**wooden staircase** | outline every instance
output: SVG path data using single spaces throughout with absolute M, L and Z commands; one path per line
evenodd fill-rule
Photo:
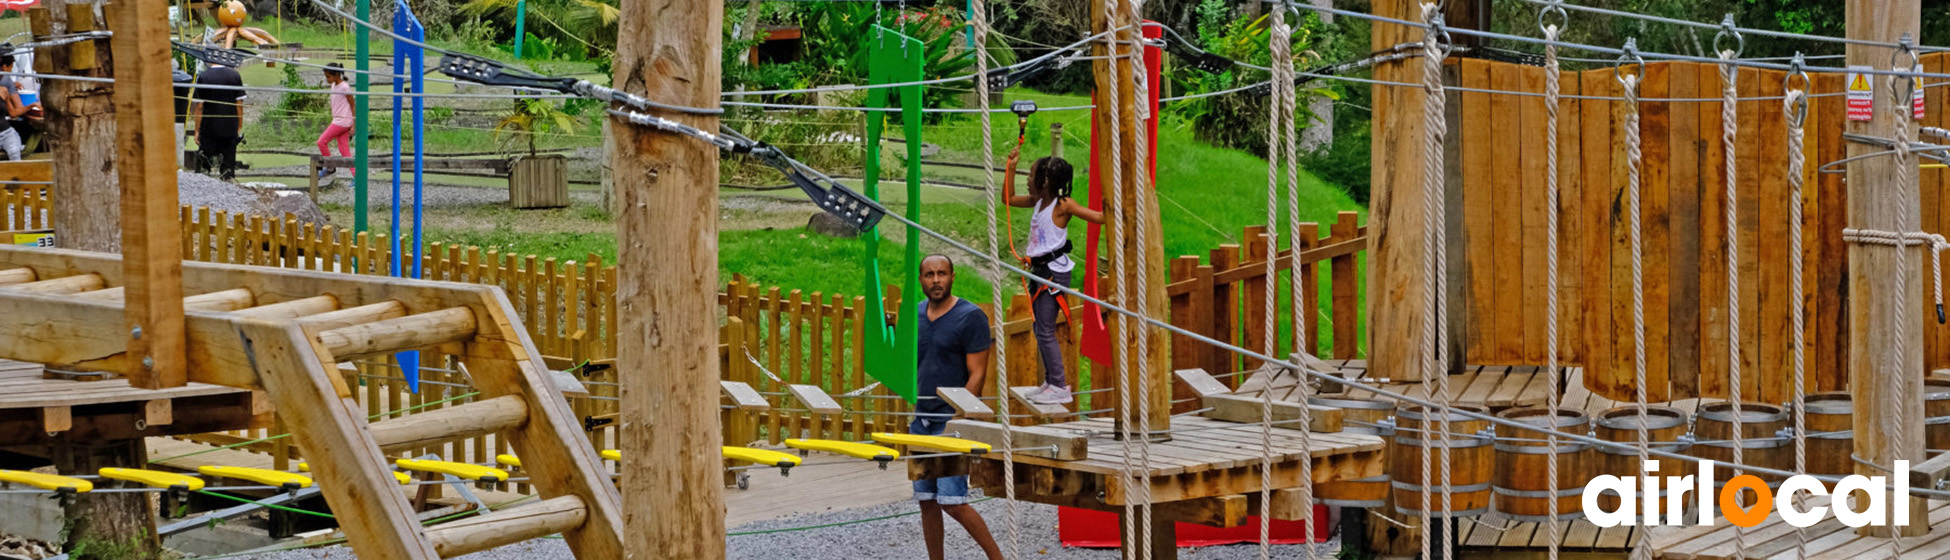
M 491 286 L 188 262 L 183 269 L 189 381 L 265 391 L 288 426 L 355 552 L 362 558 L 395 559 L 445 558 L 559 533 L 580 559 L 623 558 L 620 497 L 610 477 L 502 291 Z M 0 247 L 0 358 L 127 374 L 143 366 L 126 357 L 129 334 L 122 304 L 122 262 L 114 255 L 73 251 Z M 541 501 L 424 528 L 393 474 L 388 453 L 488 433 L 508 438 Z M 337 364 L 359 358 L 424 348 L 460 357 L 481 397 L 473 403 L 369 424 Z

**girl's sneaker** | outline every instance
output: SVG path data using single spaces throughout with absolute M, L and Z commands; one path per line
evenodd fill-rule
M 1030 401 L 1038 404 L 1066 404 L 1074 401 L 1071 391 L 1067 387 L 1050 385 L 1046 385 L 1046 390 L 1032 394 L 1029 398 Z

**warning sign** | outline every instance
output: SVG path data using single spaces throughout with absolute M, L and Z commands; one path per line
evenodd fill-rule
M 1869 66 L 1851 66 L 1847 81 L 1848 86 L 1847 91 L 1846 109 L 1848 121 L 1868 121 L 1872 119 L 1873 109 L 1873 89 L 1872 82 L 1868 74 L 1860 71 L 1869 69 Z
M 1913 118 L 1917 120 L 1921 120 L 1925 118 L 1925 99 L 1923 82 L 1920 76 L 1912 78 L 1912 96 Z

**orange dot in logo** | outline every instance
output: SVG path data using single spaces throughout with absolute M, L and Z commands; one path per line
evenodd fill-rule
M 1753 475 L 1741 475 L 1728 480 L 1719 497 L 1719 506 L 1727 521 L 1737 526 L 1751 528 L 1760 524 L 1772 513 L 1773 494 L 1764 481 Z M 1741 495 L 1742 489 L 1751 489 L 1756 493 L 1757 497 L 1748 508 L 1740 508 L 1735 498 Z

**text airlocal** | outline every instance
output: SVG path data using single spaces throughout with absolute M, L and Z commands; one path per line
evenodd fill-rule
M 1892 509 L 1898 526 L 1908 526 L 1911 500 L 1893 498 L 1909 494 L 1909 461 L 1895 461 L 1893 490 L 1887 477 L 1855 475 L 1841 477 L 1833 494 L 1844 497 L 1853 492 L 1868 499 L 1856 501 L 1860 511 L 1850 510 L 1845 499 L 1835 499 L 1830 506 L 1811 506 L 1804 510 L 1798 508 L 1793 497 L 1799 491 L 1817 497 L 1831 494 L 1820 480 L 1808 475 L 1792 475 L 1779 484 L 1778 494 L 1756 475 L 1741 475 L 1731 478 L 1723 488 L 1716 489 L 1715 461 L 1699 460 L 1698 475 L 1656 477 L 1660 461 L 1650 460 L 1644 462 L 1646 476 L 1628 477 L 1601 475 L 1593 478 L 1583 489 L 1582 508 L 1589 521 L 1601 528 L 1640 523 L 1640 509 L 1650 513 L 1643 518 L 1644 525 L 1682 526 L 1687 504 L 1695 505 L 1695 526 L 1712 526 L 1722 510 L 1728 522 L 1741 527 L 1755 527 L 1777 512 L 1790 526 L 1810 527 L 1830 515 L 1848 527 L 1886 526 Z M 1599 507 L 1599 496 L 1608 489 L 1622 498 L 1611 512 Z M 1735 499 L 1749 489 L 1759 498 L 1749 500 L 1743 509 Z M 1657 503 L 1664 499 L 1663 517 Z

